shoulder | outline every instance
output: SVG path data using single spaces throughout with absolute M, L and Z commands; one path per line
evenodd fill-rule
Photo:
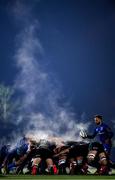
M 109 126 L 107 124 L 103 123 L 100 125 L 105 128 L 109 128 Z
M 111 130 L 112 132 L 111 127 L 104 123 L 103 126 L 106 131 L 111 132 Z

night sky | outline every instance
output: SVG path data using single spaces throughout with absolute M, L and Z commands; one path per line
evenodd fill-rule
M 16 37 L 27 23 L 37 19 L 39 28 L 36 32 L 36 36 L 42 45 L 43 51 L 39 61 L 45 71 L 53 76 L 56 80 L 61 88 L 64 97 L 62 101 L 68 102 L 78 118 L 84 112 L 86 116 L 93 123 L 93 114 L 102 114 L 109 125 L 115 118 L 115 1 L 113 0 L 20 0 L 19 2 L 23 4 L 28 10 L 30 7 L 31 16 L 26 17 L 26 13 L 22 11 L 17 19 L 13 16 L 12 9 L 18 1 L 14 0 L 1 0 L 0 3 L 0 83 L 4 83 L 6 85 L 13 85 L 16 77 L 18 69 L 16 67 L 13 59 L 17 46 L 16 41 Z

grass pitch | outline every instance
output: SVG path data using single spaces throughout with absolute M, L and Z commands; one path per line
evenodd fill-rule
M 36 180 L 34 179 L 41 180 L 51 180 L 49 179 L 54 180 L 67 180 L 65 179 L 70 180 L 76 180 L 74 179 L 79 180 L 86 180 L 88 179 L 91 180 L 89 179 L 94 180 L 99 180 L 97 179 L 102 180 L 107 180 L 105 179 L 115 180 L 115 175 L 107 176 L 91 175 L 72 175 L 74 176 L 68 175 L 49 175 L 51 176 L 45 175 L 38 175 L 34 176 L 30 175 L 8 175 L 4 176 L 0 176 L 0 180 L 23 180 L 27 179 L 25 180 L 29 179 L 29 180 L 31 179 Z

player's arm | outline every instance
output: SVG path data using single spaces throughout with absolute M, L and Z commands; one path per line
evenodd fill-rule
M 106 126 L 105 129 L 108 135 L 108 139 L 111 139 L 114 135 L 114 134 L 109 126 Z
M 88 134 L 83 130 L 80 131 L 80 135 L 83 139 L 90 138 L 88 139 L 93 139 L 97 134 L 97 132 L 95 128 L 93 135 L 92 133 L 92 135 Z
M 94 134 L 87 134 L 87 138 L 91 139 L 95 138 L 95 137 L 97 134 L 96 128 L 93 133 Z

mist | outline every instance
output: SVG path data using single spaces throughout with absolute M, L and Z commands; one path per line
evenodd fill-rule
M 80 129 L 87 129 L 91 123 L 84 123 L 81 114 L 81 119 L 76 119 L 76 115 L 70 106 L 68 102 L 62 102 L 64 92 L 62 92 L 61 85 L 56 76 L 49 72 L 46 72 L 44 67 L 46 62 L 42 62 L 45 54 L 45 50 L 42 44 L 39 39 L 39 32 L 40 24 L 39 20 L 34 17 L 32 13 L 32 9 L 28 6 L 25 6 L 24 1 L 17 1 L 13 7 L 13 11 L 14 20 L 20 21 L 20 30 L 15 38 L 16 42 L 16 47 L 13 60 L 17 69 L 17 75 L 14 81 L 14 89 L 18 92 L 21 105 L 17 118 L 16 123 L 18 127 L 22 126 L 21 127 L 24 134 L 30 134 L 37 137 L 35 138 L 42 137 L 55 136 L 62 137 L 65 139 L 80 140 L 79 133 Z M 26 18 L 19 16 L 23 11 L 25 15 L 26 13 Z M 13 133 L 16 131 L 14 129 Z M 28 20 L 31 19 L 31 21 Z

